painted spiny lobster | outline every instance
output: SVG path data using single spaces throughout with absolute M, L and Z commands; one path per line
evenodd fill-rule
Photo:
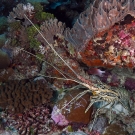
M 101 109 L 103 109 L 107 106 L 111 104 L 110 110 L 111 110 L 114 104 L 119 102 L 123 107 L 129 111 L 130 111 L 129 102 L 130 96 L 128 92 L 128 91 L 121 87 L 117 88 L 113 88 L 110 86 L 103 83 L 99 80 L 95 83 L 93 83 L 90 79 L 86 79 L 79 75 L 74 71 L 70 65 L 68 65 L 66 61 L 58 54 L 54 48 L 47 40 L 40 31 L 32 22 L 26 15 L 24 15 L 27 20 L 32 24 L 44 40 L 48 44 L 55 54 L 55 55 L 59 57 L 70 70 L 76 75 L 77 79 L 78 80 L 74 79 L 63 78 L 56 78 L 58 79 L 70 80 L 75 82 L 88 89 L 80 93 L 76 96 L 68 103 L 60 109 L 60 111 L 66 107 L 69 104 L 75 100 L 77 101 L 80 98 L 84 95 L 89 92 L 92 93 L 92 96 L 90 96 L 90 103 L 86 109 L 85 112 L 86 113 L 94 103 L 99 102 L 101 102 L 104 101 L 108 103 L 106 104 L 97 110 L 94 116 L 94 119 L 90 130 L 92 130 L 93 126 L 94 123 Z M 30 54 L 34 56 L 34 55 L 27 51 L 23 49 L 20 50 Z M 58 70 L 64 77 L 64 73 L 55 67 L 56 70 Z M 57 77 L 50 77 L 51 78 L 55 78 Z M 49 76 L 43 76 L 45 77 L 49 77 Z M 55 66 L 51 65 L 52 66 L 54 67 Z M 49 64 L 48 61 L 47 63 Z M 68 76 L 70 77 L 69 74 Z M 97 80 L 96 78 L 95 80 Z

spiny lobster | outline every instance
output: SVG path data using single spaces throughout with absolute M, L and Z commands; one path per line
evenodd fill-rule
M 77 79 L 78 80 L 73 79 L 63 78 L 58 78 L 59 79 L 70 80 L 75 82 L 81 85 L 86 88 L 88 89 L 80 93 L 76 96 L 65 106 L 60 109 L 60 111 L 66 107 L 69 104 L 73 101 L 76 100 L 76 101 L 88 92 L 92 93 L 92 96 L 90 96 L 90 101 L 91 101 L 87 108 L 86 107 L 85 113 L 87 112 L 94 103 L 104 101 L 108 103 L 106 104 L 100 108 L 96 111 L 92 125 L 90 130 L 92 130 L 93 126 L 94 123 L 97 117 L 100 110 L 104 108 L 110 104 L 111 104 L 110 110 L 111 110 L 114 104 L 120 102 L 124 108 L 130 111 L 130 108 L 128 103 L 130 98 L 128 91 L 121 87 L 117 88 L 113 88 L 110 86 L 103 83 L 99 80 L 95 83 L 88 79 L 86 79 L 76 73 L 75 70 L 73 70 L 71 66 L 67 64 L 67 63 L 56 51 L 52 45 L 47 40 L 43 35 L 40 30 L 36 27 L 30 19 L 24 14 L 25 17 L 38 32 L 44 40 L 48 44 L 55 54 L 55 55 L 59 57 L 70 70 L 76 75 Z M 20 50 L 30 54 L 34 56 L 34 55 L 27 51 L 23 49 Z M 49 77 L 51 78 L 55 78 L 57 77 Z M 47 77 L 49 76 L 45 76 L 43 77 Z M 61 72 L 60 72 L 61 74 L 63 73 Z M 57 69 L 56 66 L 55 68 Z M 60 71 L 59 69 L 58 71 Z M 96 78 L 95 80 L 97 80 Z

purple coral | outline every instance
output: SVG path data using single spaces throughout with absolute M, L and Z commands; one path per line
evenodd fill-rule
M 125 85 L 125 88 L 129 90 L 133 90 L 131 91 L 135 90 L 135 79 L 131 78 L 127 78 L 124 85 Z
M 95 122 L 93 127 L 93 132 L 101 133 L 102 134 L 105 129 L 105 127 L 107 126 L 107 119 L 105 117 L 98 117 L 97 120 Z M 89 128 L 91 128 L 92 125 L 92 123 L 90 123 Z M 95 135 L 95 134 L 90 134 L 90 135 Z M 96 135 L 97 135 L 97 134 Z
M 69 122 L 67 121 L 64 115 L 62 115 L 60 111 L 57 107 L 58 106 L 54 106 L 53 109 L 52 114 L 51 112 L 51 117 L 55 122 L 57 124 L 60 126 L 64 126 L 68 125 Z
M 120 38 L 121 39 L 127 38 L 126 37 L 130 34 L 127 33 L 123 30 L 121 30 L 118 34 Z

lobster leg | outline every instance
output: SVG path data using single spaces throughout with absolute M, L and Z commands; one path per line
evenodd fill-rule
M 90 129 L 91 132 L 93 128 L 93 126 L 94 124 L 98 115 L 98 114 L 100 111 L 102 109 L 109 105 L 111 102 L 108 103 L 97 110 L 95 115 L 94 118 L 92 125 Z
M 77 95 L 76 100 L 76 101 L 88 92 L 90 92 L 90 90 L 86 90 L 82 92 Z
M 109 112 L 110 110 L 110 113 L 109 124 L 111 123 L 112 109 L 112 108 L 115 103 L 115 100 L 110 107 Z
M 130 113 L 130 106 L 129 108 L 127 107 L 119 100 L 119 101 L 125 109 L 129 111 Z
M 94 103 L 104 101 L 100 99 L 96 100 L 95 102 L 95 100 L 89 104 L 85 111 L 86 114 L 87 112 Z

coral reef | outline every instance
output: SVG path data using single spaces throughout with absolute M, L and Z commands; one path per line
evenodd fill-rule
M 124 4 L 120 1 L 115 0 L 110 2 L 110 1 L 101 1 L 95 0 L 90 6 L 87 10 L 81 13 L 81 14 L 75 23 L 72 29 L 67 28 L 64 32 L 65 39 L 73 45 L 76 50 L 81 52 L 77 54 L 77 58 L 89 67 L 92 66 L 111 68 L 118 65 L 121 66 L 125 66 L 131 68 L 135 67 L 134 66 L 134 25 L 135 19 L 131 16 L 134 16 L 134 1 L 131 2 L 130 0 L 124 2 Z M 92 11 L 94 12 L 89 12 Z
M 34 135 L 44 135 L 50 132 L 50 131 L 53 132 L 55 131 L 57 127 L 55 127 L 54 123 L 50 118 L 50 107 L 46 105 L 39 106 L 35 107 L 34 107 L 30 109 L 25 111 L 21 114 L 16 115 L 11 112 L 7 112 L 2 114 L 2 117 L 6 119 L 6 128 L 10 128 L 11 127 L 16 129 L 19 135 L 25 135 L 29 134 Z
M 96 0 L 92 3 L 94 4 L 90 4 L 89 8 L 86 9 L 86 11 L 82 12 L 71 30 L 67 29 L 65 32 L 65 38 L 74 45 L 77 50 L 81 50 L 81 49 L 85 48 L 88 43 L 93 36 L 98 33 L 104 31 L 108 29 L 116 23 L 123 19 L 127 14 L 130 14 L 134 16 L 134 1 L 131 2 L 130 0 L 124 2 L 124 4 L 120 1 L 114 0 L 110 2 L 111 1 L 107 1 L 101 0 L 103 1 Z
M 48 87 L 46 82 L 41 80 L 38 80 L 35 82 L 30 81 L 26 80 L 16 81 L 18 80 L 12 80 L 14 81 L 9 81 L 6 83 L 1 85 L 0 87 L 1 91 L 0 96 L 1 100 L 0 105 L 1 107 L 6 108 L 13 109 L 16 113 L 21 112 L 34 106 L 40 105 L 42 104 L 49 103 L 52 96 L 52 90 Z
M 53 26 L 55 23 L 55 26 L 53 27 L 59 28 L 59 32 L 61 28 L 56 26 L 57 25 L 57 21 L 52 14 L 44 12 L 43 11 L 43 6 L 42 6 L 39 4 L 35 4 L 34 6 L 29 3 L 27 4 L 18 4 L 16 8 L 15 7 L 12 13 L 11 11 L 8 17 L 9 26 L 8 37 L 9 37 L 7 43 L 2 47 L 6 50 L 9 49 L 11 54 L 12 54 L 12 64 L 11 66 L 15 69 L 13 75 L 9 77 L 12 81 L 14 79 L 18 80 L 23 79 L 28 79 L 37 76 L 37 75 L 39 72 L 42 65 L 40 60 L 44 57 L 43 54 L 43 49 L 46 50 L 44 42 L 42 45 L 42 41 L 37 39 L 38 32 L 36 30 L 29 22 L 25 17 L 24 14 L 25 14 L 35 23 L 37 28 L 40 28 L 40 24 L 41 25 L 45 20 L 48 25 L 48 28 L 51 29 L 52 29 L 49 25 L 52 21 Z M 50 22 L 48 21 L 51 17 L 52 19 Z M 58 25 L 59 27 L 61 23 L 59 21 Z M 22 50 L 23 48 L 25 51 L 24 53 Z M 33 56 L 31 55 L 30 54 L 31 53 L 33 53 Z M 41 27 L 42 29 L 44 25 L 44 24 Z M 28 50 L 29 54 L 27 52 Z M 37 58 L 34 57 L 37 56 Z M 52 36 L 54 35 L 49 35 Z M 18 13 L 19 11 L 19 15 Z
M 129 113 L 134 113 L 134 99 L 133 94 L 134 73 L 132 72 L 134 67 L 134 39 L 135 19 L 131 16 L 134 16 L 134 1 L 129 0 L 125 1 L 120 1 L 114 0 L 110 1 L 106 0 L 95 0 L 85 11 L 80 14 L 72 29 L 66 28 L 65 24 L 56 19 L 52 14 L 44 12 L 43 6 L 39 4 L 18 4 L 8 16 L 9 25 L 8 40 L 2 48 L 6 53 L 12 62 L 7 70 L 1 70 L 1 77 L 7 77 L 0 86 L 1 90 L 0 95 L 1 100 L 0 106 L 4 108 L 8 108 L 7 122 L 9 127 L 14 126 L 20 134 L 55 134 L 50 131 L 57 130 L 56 135 L 59 131 L 63 134 L 80 134 L 99 135 L 103 133 L 108 123 L 107 118 L 111 121 L 111 115 L 113 118 L 113 122 L 107 128 L 104 134 L 121 134 L 134 133 L 134 120 L 129 119 L 132 125 L 126 126 L 123 124 L 130 124 L 125 120 L 129 117 L 135 117 Z M 58 95 L 55 103 L 54 103 L 49 111 L 43 104 L 47 104 L 48 105 L 52 96 L 52 87 Z M 71 3 L 75 3 L 70 8 L 74 9 L 79 8 L 82 2 L 80 1 L 72 0 Z M 54 5 L 56 9 L 61 8 L 60 11 L 65 10 L 66 5 L 71 6 L 67 0 L 64 4 L 62 0 L 63 6 Z M 72 12 L 66 12 L 71 18 L 77 16 L 78 12 L 75 16 Z M 10 113 L 13 109 L 16 113 L 21 112 L 18 117 Z M 93 117 L 98 119 L 92 123 L 92 112 L 94 113 Z M 123 86 L 133 91 L 128 91 L 121 86 Z M 90 121 L 94 126 L 88 125 Z M 46 81 L 43 81 L 43 77 L 46 77 Z M 94 128 L 92 132 L 88 131 L 90 129 Z M 86 4 L 81 7 L 86 8 Z M 120 123 L 121 120 L 122 124 L 113 124 L 116 123 Z M 128 111 L 129 115 L 125 116 Z M 98 116 L 102 114 L 104 117 Z M 118 126 L 121 130 L 117 130 Z M 35 80 L 34 78 L 38 76 Z M 106 84 L 107 82 L 110 86 Z
M 8 22 L 15 22 L 17 18 L 18 19 L 23 20 L 24 18 L 23 24 L 26 26 L 30 25 L 30 24 L 27 19 L 26 20 L 24 14 L 25 16 L 25 14 L 29 16 L 31 19 L 34 13 L 34 6 L 33 6 L 29 3 L 26 5 L 22 4 L 18 4 L 16 8 L 13 9 L 13 12 L 10 12 L 9 16 L 8 17 Z
M 119 66 L 125 66 L 131 68 L 135 67 L 134 66 L 134 38 L 133 40 L 134 35 L 133 30 L 134 32 L 134 22 L 133 18 L 129 17 L 125 18 L 125 21 L 128 20 L 128 22 L 124 24 L 117 24 L 114 26 L 108 31 L 106 31 L 99 33 L 98 34 L 94 39 L 89 42 L 84 51 L 80 53 L 81 55 L 81 60 L 88 66 L 97 66 L 111 68 L 118 65 Z M 125 35 L 124 34 L 124 33 L 128 34 L 128 37 Z M 94 64 L 91 63 L 95 62 L 94 63 Z M 123 30 L 124 29 L 126 30 Z
M 48 57 L 49 58 L 53 59 L 53 57 L 55 57 L 54 53 L 52 58 L 52 56 L 51 57 L 52 51 L 50 55 L 50 49 L 48 48 L 46 44 L 41 37 L 37 32 L 34 27 L 29 24 L 28 20 L 24 18 L 24 13 L 31 19 L 35 25 L 36 23 L 36 27 L 41 29 L 41 30 L 44 34 L 49 42 L 51 43 L 55 43 L 55 37 L 58 41 L 60 38 L 57 39 L 57 34 L 62 35 L 65 27 L 63 23 L 57 21 L 59 20 L 53 18 L 55 17 L 51 14 L 43 12 L 43 8 L 40 4 L 36 4 L 33 6 L 30 4 L 19 4 L 14 10 L 12 13 L 11 11 L 8 18 L 9 24 L 9 31 L 8 33 L 9 39 L 5 46 L 2 48 L 6 49 L 4 50 L 9 49 L 12 56 L 12 62 L 11 67 L 13 68 L 13 72 L 9 79 L 12 80 L 17 79 L 15 80 L 27 79 L 32 78 L 37 76 L 40 71 L 42 67 L 42 60 L 46 59 L 49 63 Z M 18 15 L 18 10 L 20 11 Z M 37 15 L 41 15 L 40 17 Z M 25 21 L 22 20 L 25 19 Z M 57 60 L 58 59 L 54 60 L 57 61 Z M 32 54 L 34 55 L 29 55 Z
M 116 67 L 111 68 L 113 69 L 103 69 L 105 70 L 98 68 L 89 68 L 87 72 L 91 75 L 95 75 L 99 76 L 101 80 L 105 83 L 109 84 L 110 86 L 115 87 L 121 86 L 126 88 L 127 90 L 134 91 L 135 87 L 134 83 L 135 81 L 135 76 L 134 69 L 129 68 L 125 67 L 121 67 L 116 66 Z

